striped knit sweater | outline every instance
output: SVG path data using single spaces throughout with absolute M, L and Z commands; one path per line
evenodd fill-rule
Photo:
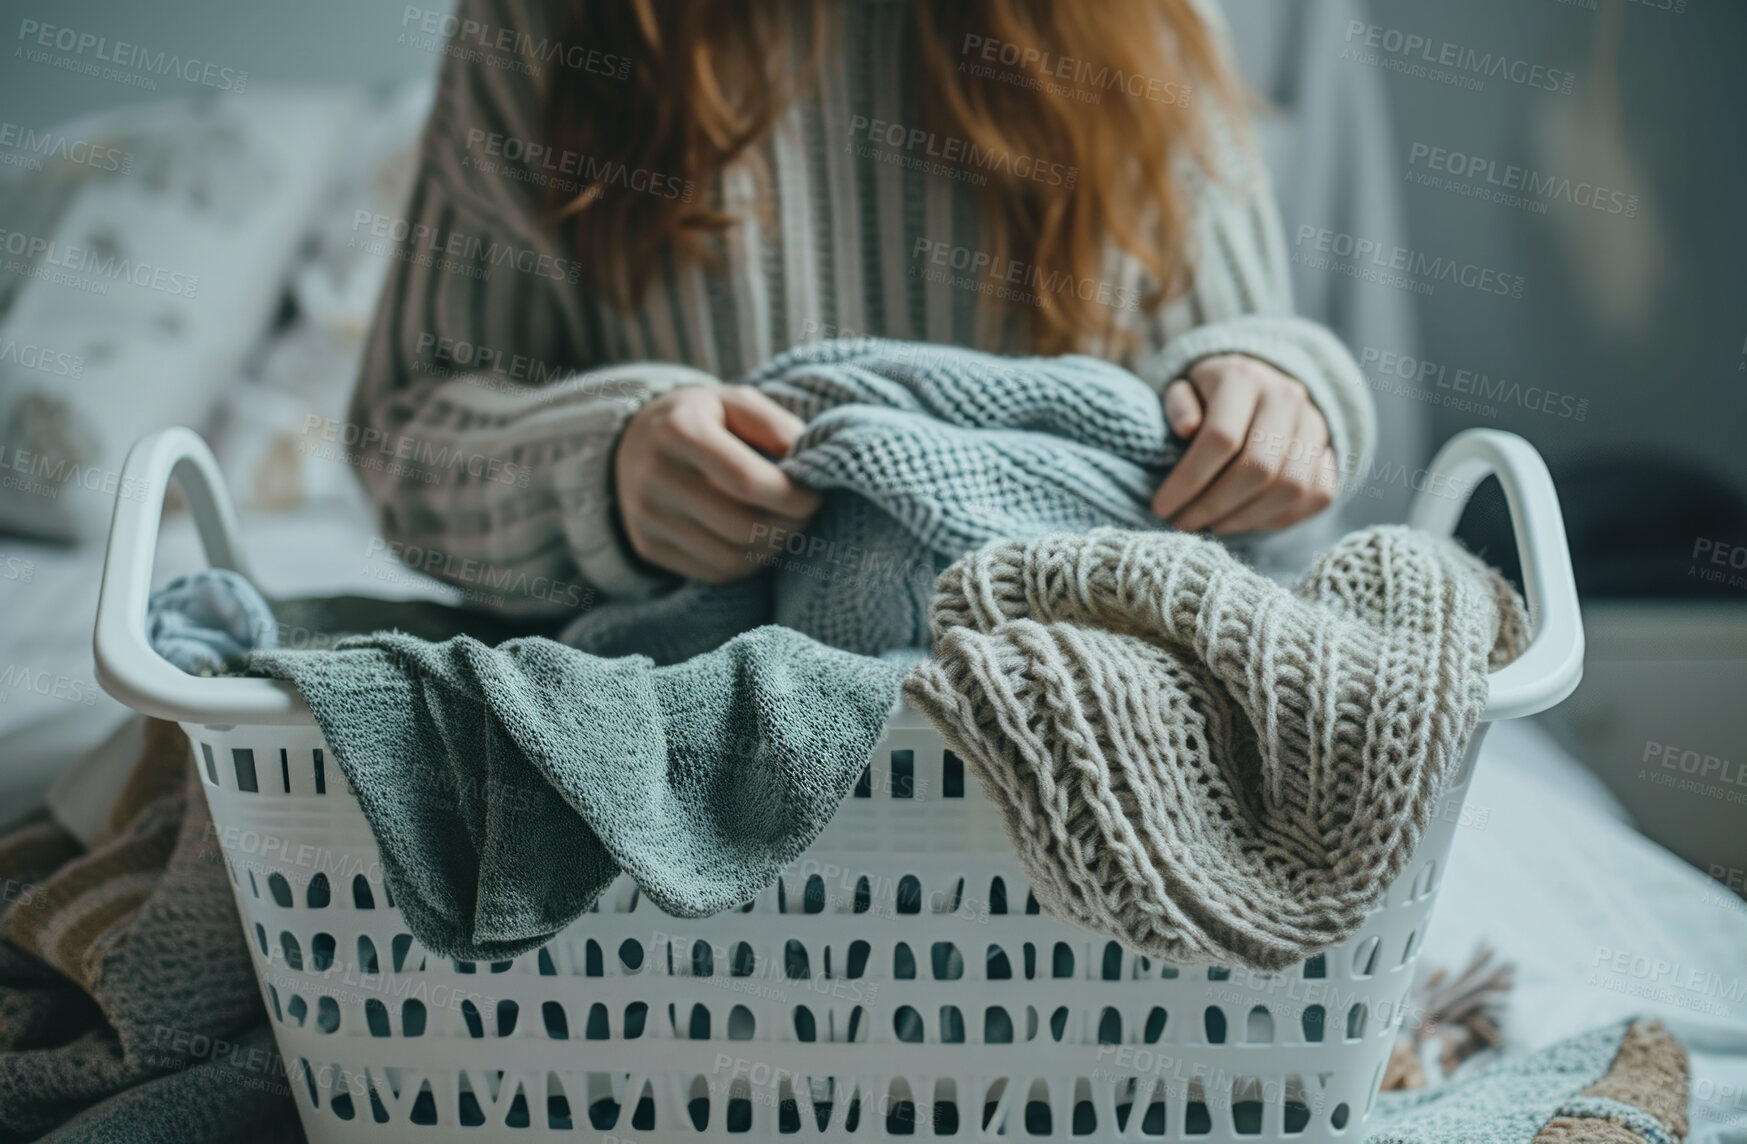
M 410 561 L 466 586 L 514 584 L 526 598 L 505 601 L 517 610 L 561 613 L 603 598 L 642 599 L 664 592 L 675 580 L 636 558 L 616 521 L 611 483 L 613 448 L 626 421 L 645 400 L 679 385 L 733 381 L 786 347 L 817 338 L 863 334 L 1024 353 L 1015 307 L 978 307 L 979 292 L 1005 281 L 955 268 L 981 250 L 976 170 L 948 169 L 923 145 L 892 144 L 889 125 L 917 125 L 919 48 L 906 2 L 845 0 L 817 90 L 792 104 L 759 150 L 770 176 L 762 193 L 744 168 L 694 189 L 663 172 L 627 173 L 626 183 L 650 193 L 707 195 L 745 220 L 716 242 L 714 266 L 682 265 L 665 258 L 643 303 L 628 313 L 587 296 L 573 252 L 548 223 L 547 182 L 576 179 L 592 160 L 549 145 L 538 89 L 575 67 L 616 68 L 621 63 L 564 43 L 558 5 L 522 0 L 461 0 L 462 31 L 449 42 L 406 216 L 372 227 L 400 239 L 369 342 L 350 416 L 380 446 L 360 470 L 390 540 L 406 545 Z M 1159 391 L 1203 356 L 1243 352 L 1301 380 L 1327 420 L 1344 472 L 1362 472 L 1375 438 L 1371 402 L 1352 356 L 1325 328 L 1293 316 L 1281 222 L 1259 163 L 1233 132 L 1220 132 L 1220 150 L 1235 159 L 1218 181 L 1195 177 L 1194 289 L 1152 313 L 1137 306 L 1152 284 L 1134 259 L 1113 251 L 1097 284 L 1136 342 L 1085 348 L 1127 366 Z M 762 220 L 752 205 L 759 193 L 771 196 Z

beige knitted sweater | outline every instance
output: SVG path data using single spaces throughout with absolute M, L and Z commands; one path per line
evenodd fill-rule
M 1291 591 L 1260 576 L 1213 542 L 1180 533 L 1112 530 L 987 546 L 954 564 L 939 580 L 931 617 L 935 654 L 906 678 L 905 694 L 936 726 L 1002 812 L 1039 904 L 1054 915 L 1169 961 L 1280 969 L 1349 938 L 1412 853 L 1446 781 L 1458 768 L 1488 695 L 1487 672 L 1517 656 L 1526 642 L 1525 605 L 1504 578 L 1452 543 L 1402 526 L 1354 532 L 1322 556 Z

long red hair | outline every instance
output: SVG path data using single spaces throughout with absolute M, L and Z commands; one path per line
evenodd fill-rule
M 987 153 L 1044 157 L 1075 173 L 1071 191 L 996 165 L 980 184 L 986 250 L 1076 283 L 1099 280 L 1110 244 L 1136 257 L 1154 284 L 1147 307 L 1185 291 L 1193 274 L 1185 252 L 1191 210 L 1175 164 L 1185 156 L 1212 173 L 1208 111 L 1239 116 L 1239 87 L 1206 23 L 1188 0 L 912 0 L 922 53 L 921 99 L 928 128 Z M 601 163 L 664 174 L 668 186 L 707 187 L 711 178 L 753 151 L 788 105 L 814 82 L 835 0 L 572 0 L 566 39 L 632 60 L 630 81 L 589 72 L 568 74 L 547 93 L 549 121 L 561 145 Z M 629 193 L 603 179 L 553 201 L 599 296 L 628 307 L 644 294 L 664 247 L 687 259 L 706 257 L 704 238 L 734 226 L 735 218 L 709 204 L 708 195 Z M 1092 336 L 1122 335 L 1109 305 L 1070 291 L 1040 291 L 1027 324 L 1034 353 L 1069 352 Z

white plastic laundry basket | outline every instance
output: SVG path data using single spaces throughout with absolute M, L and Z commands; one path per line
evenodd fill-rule
M 545 948 L 503 964 L 456 963 L 429 955 L 412 939 L 384 887 L 374 838 L 299 695 L 277 680 L 189 677 L 155 655 L 142 635 L 163 491 L 174 475 L 193 511 L 211 564 L 247 573 L 215 460 L 194 432 L 172 428 L 136 444 L 123 479 L 145 495 L 118 501 L 96 626 L 97 676 L 110 693 L 142 712 L 178 721 L 190 736 L 290 1085 L 310 1141 L 475 1141 L 555 1137 L 647 1142 L 711 1139 L 865 1139 L 895 1136 L 1322 1141 L 1358 1135 L 1378 1090 L 1451 839 L 1465 822 L 1463 800 L 1483 726 L 1416 855 L 1353 940 L 1282 974 L 1160 964 L 1039 913 L 993 809 L 929 726 L 907 710 L 894 716 L 860 786 L 809 852 L 744 909 L 705 920 L 674 920 L 642 900 L 628 879 Z M 1412 513 L 1413 524 L 1447 534 L 1476 482 L 1496 472 L 1512 508 L 1535 636 L 1526 654 L 1492 676 L 1487 721 L 1530 714 L 1563 700 L 1580 678 L 1583 635 L 1560 512 L 1546 468 L 1528 443 L 1505 433 L 1473 430 L 1454 439 L 1435 460 Z

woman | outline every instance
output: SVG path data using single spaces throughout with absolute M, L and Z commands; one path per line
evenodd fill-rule
M 1003 353 L 1090 352 L 1125 364 L 1160 392 L 1170 426 L 1190 447 L 1156 494 L 1153 510 L 1179 528 L 1227 533 L 1284 528 L 1321 510 L 1371 452 L 1374 418 L 1356 363 L 1328 331 L 1291 315 L 1284 240 L 1265 179 L 1241 129 L 1242 111 L 1217 25 L 1188 0 L 960 0 L 578 0 L 570 10 L 529 0 L 465 0 L 454 25 L 406 219 L 387 228 L 406 234 L 384 293 L 353 406 L 353 420 L 407 463 L 362 468 L 388 537 L 435 557 L 421 562 L 450 577 L 521 585 L 584 582 L 588 598 L 647 599 L 682 576 L 720 582 L 757 570 L 756 525 L 800 529 L 819 501 L 775 466 L 802 426 L 757 391 L 726 384 L 792 343 L 859 333 L 962 345 Z M 531 593 L 517 604 L 543 612 L 575 606 L 576 593 Z

